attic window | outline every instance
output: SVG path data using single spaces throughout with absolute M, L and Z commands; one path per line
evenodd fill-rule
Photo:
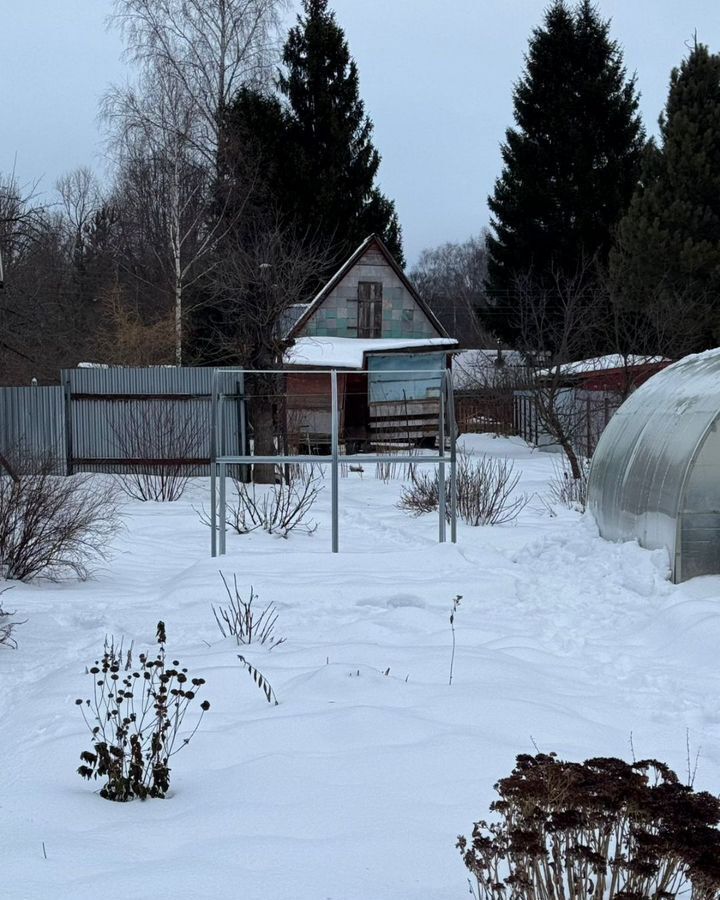
M 382 282 L 358 282 L 358 338 L 380 338 L 382 333 L 382 307 L 383 287 Z

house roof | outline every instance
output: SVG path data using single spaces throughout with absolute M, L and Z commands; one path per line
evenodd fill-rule
M 612 371 L 618 369 L 628 369 L 638 367 L 657 365 L 668 362 L 667 358 L 660 356 L 650 356 L 610 354 L 610 355 L 581 360 L 564 364 L 556 368 L 543 369 L 537 373 L 540 377 L 556 373 L 566 376 L 582 376 L 595 373 Z
M 450 338 L 398 339 L 390 338 L 365 339 L 353 338 L 321 337 L 300 337 L 285 351 L 284 362 L 286 366 L 294 367 L 315 368 L 364 369 L 366 355 L 389 352 L 427 352 L 444 349 L 451 350 L 457 345 L 457 340 Z
M 331 292 L 361 258 L 371 246 L 375 244 L 404 286 L 430 321 L 440 337 L 447 338 L 448 333 L 428 305 L 419 294 L 407 277 L 403 270 L 377 234 L 370 234 L 343 264 L 307 306 L 305 310 L 291 327 L 288 333 L 289 338 L 295 337 L 317 310 Z

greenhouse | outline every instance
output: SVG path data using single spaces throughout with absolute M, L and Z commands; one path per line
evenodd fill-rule
M 610 421 L 599 441 L 593 460 L 588 491 L 590 507 L 603 537 L 613 541 L 635 540 L 648 549 L 667 548 L 673 581 L 680 582 L 701 575 L 720 573 L 720 348 L 686 357 L 652 377 L 629 397 Z

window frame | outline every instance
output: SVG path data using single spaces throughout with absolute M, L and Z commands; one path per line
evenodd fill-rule
M 358 302 L 357 334 L 359 338 L 372 339 L 382 337 L 383 286 L 383 281 L 359 281 L 357 298 Z

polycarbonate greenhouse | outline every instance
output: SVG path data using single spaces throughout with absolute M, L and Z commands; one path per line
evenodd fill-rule
M 685 358 L 656 374 L 634 392 L 617 411 L 602 434 L 593 459 L 588 490 L 590 507 L 603 538 L 616 541 L 635 539 L 648 549 L 667 548 L 674 582 L 680 582 L 699 575 L 720 573 L 720 348 Z

